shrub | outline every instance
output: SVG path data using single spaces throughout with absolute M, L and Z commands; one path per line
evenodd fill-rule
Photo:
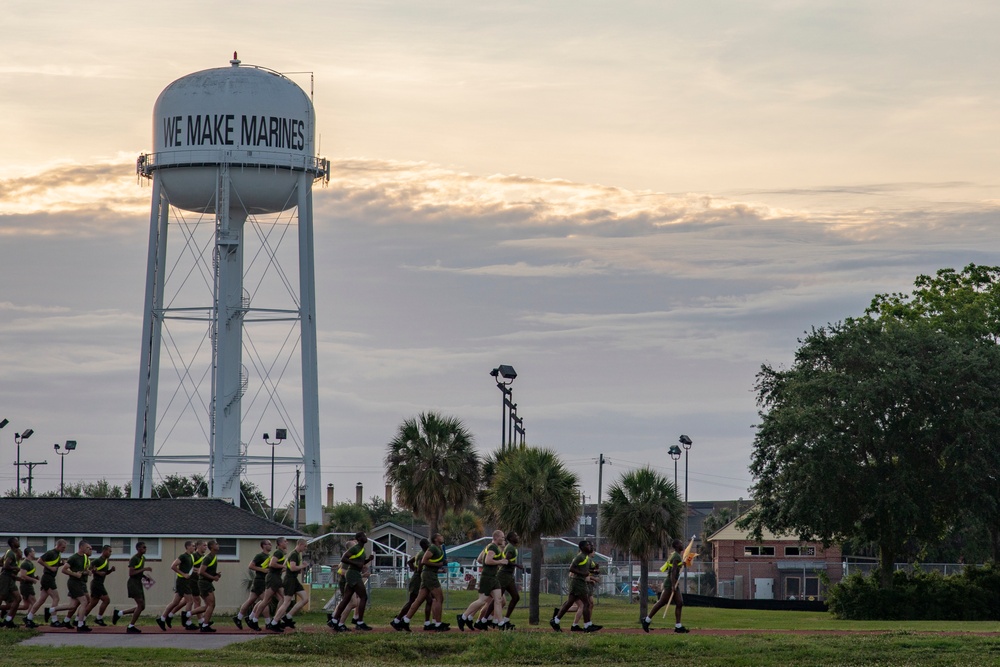
M 838 618 L 854 620 L 1000 620 L 1000 570 L 993 563 L 983 567 L 967 566 L 960 574 L 945 576 L 937 572 L 924 572 L 918 569 L 912 572 L 895 571 L 890 588 L 880 589 L 877 572 L 867 576 L 855 573 L 829 589 L 828 607 Z

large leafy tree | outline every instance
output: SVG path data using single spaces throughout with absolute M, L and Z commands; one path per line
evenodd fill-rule
M 399 504 L 428 521 L 431 534 L 437 532 L 441 518 L 448 509 L 461 510 L 475 497 L 480 477 L 480 462 L 470 433 L 459 419 L 428 412 L 406 420 L 399 426 L 396 435 L 389 444 L 385 461 L 387 481 L 394 486 Z
M 883 586 L 890 586 L 893 563 L 907 554 L 908 545 L 937 541 L 961 510 L 968 482 L 981 476 L 982 459 L 993 457 L 992 435 L 1000 424 L 995 394 L 1000 382 L 1000 356 L 996 345 L 949 335 L 920 320 L 864 317 L 814 330 L 802 340 L 793 365 L 784 371 L 763 365 L 756 382 L 760 412 L 751 463 L 755 504 L 740 523 L 759 537 L 763 529 L 828 542 L 850 538 L 876 543 Z
M 573 526 L 579 517 L 579 481 L 577 475 L 567 470 L 555 453 L 547 449 L 528 447 L 515 448 L 497 460 L 490 489 L 485 495 L 486 506 L 493 520 L 505 530 L 515 530 L 521 537 L 523 543 L 531 546 L 531 571 L 529 587 L 529 623 L 537 625 L 539 618 L 539 596 L 541 581 L 541 571 L 544 560 L 542 536 L 548 534 L 559 534 Z
M 934 276 L 921 275 L 916 278 L 913 292 L 908 295 L 898 293 L 876 295 L 867 311 L 869 315 L 904 322 L 924 322 L 936 329 L 953 336 L 995 344 L 1000 343 L 1000 266 L 981 266 L 970 264 L 960 271 L 949 268 L 938 270 Z M 947 542 L 968 547 L 978 542 L 983 529 L 988 537 L 988 550 L 995 562 L 1000 562 L 1000 461 L 987 449 L 975 469 L 979 474 L 966 480 L 967 498 L 960 502 L 976 510 L 971 518 L 968 514 L 956 525 Z
M 674 484 L 648 467 L 625 472 L 609 489 L 608 498 L 601 510 L 607 538 L 619 548 L 630 552 L 640 560 L 639 591 L 647 590 L 650 559 L 655 551 L 660 549 L 674 537 L 680 536 L 683 527 L 684 505 Z M 648 603 L 647 596 L 640 595 L 640 618 L 646 618 Z

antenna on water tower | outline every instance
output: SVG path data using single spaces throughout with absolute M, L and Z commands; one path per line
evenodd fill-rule
M 312 182 L 329 179 L 329 162 L 315 155 L 314 109 L 309 96 L 285 75 L 260 67 L 242 65 L 235 51 L 229 67 L 209 69 L 184 76 L 164 88 L 153 109 L 153 152 L 139 156 L 136 173 L 153 182 L 131 496 L 150 497 L 157 463 L 207 465 L 209 495 L 240 503 L 240 479 L 247 465 L 272 462 L 272 456 L 251 456 L 241 432 L 245 420 L 255 429 L 272 416 L 288 427 L 289 440 L 298 446 L 299 455 L 278 457 L 278 463 L 304 466 L 307 523 L 321 523 L 319 423 L 312 201 Z M 290 414 L 278 392 L 281 378 L 271 378 L 269 371 L 289 365 L 265 362 L 260 352 L 276 339 L 253 340 L 245 324 L 286 322 L 298 328 L 301 363 L 301 420 Z M 274 228 L 291 228 L 291 217 L 282 222 L 282 213 L 294 209 L 297 221 L 298 295 L 278 264 L 279 252 L 271 236 Z M 271 294 L 261 288 L 269 274 L 277 274 L 291 303 L 279 308 L 255 305 Z M 165 393 L 165 406 L 158 406 L 161 350 L 181 366 Z M 263 256 L 265 265 L 246 290 L 244 258 L 254 262 Z M 250 383 L 244 362 L 244 350 L 262 381 L 245 402 Z M 173 226 L 184 245 L 169 256 L 167 241 Z M 195 256 L 188 274 L 178 269 L 181 259 Z M 179 414 L 190 408 L 195 424 L 183 422 Z M 278 217 L 266 228 L 257 219 L 269 215 Z M 163 451 L 168 445 L 183 452 L 171 456 Z M 209 238 L 199 243 L 196 235 L 203 229 Z M 191 342 L 193 353 L 181 348 Z M 244 232 L 252 226 L 257 236 Z

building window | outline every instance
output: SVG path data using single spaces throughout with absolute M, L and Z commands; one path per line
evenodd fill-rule
M 785 581 L 785 600 L 796 600 L 801 599 L 801 579 L 798 577 L 788 577 Z
M 30 547 L 35 551 L 36 556 L 40 556 L 48 550 L 46 537 L 20 537 L 20 543 L 23 549 Z
M 218 540 L 219 546 L 218 557 L 224 560 L 238 560 L 239 556 L 238 539 L 234 538 L 219 538 Z
M 744 556 L 775 556 L 775 547 L 771 546 L 744 546 Z
M 804 556 L 815 556 L 815 546 L 785 546 L 784 551 L 785 557 Z
M 135 553 L 135 547 L 140 541 L 145 543 L 147 548 L 145 559 L 161 559 L 159 538 L 139 537 L 110 537 L 106 543 L 111 545 L 113 550 L 112 555 L 112 559 L 125 560 L 130 559 Z

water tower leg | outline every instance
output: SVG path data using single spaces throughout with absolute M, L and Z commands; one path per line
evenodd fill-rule
M 217 200 L 216 256 L 217 261 L 214 310 L 215 348 L 213 427 L 211 445 L 210 496 L 228 498 L 239 507 L 240 495 L 242 398 L 244 391 L 242 357 L 244 311 L 243 296 L 243 239 L 246 211 L 239 207 L 229 208 L 229 195 L 230 182 L 228 165 L 221 165 L 219 176 L 219 196 Z
M 154 314 L 162 313 L 169 203 L 163 195 L 158 174 L 153 179 L 153 190 L 151 200 L 150 231 L 147 261 L 147 271 L 139 381 L 131 490 L 131 497 L 151 497 L 153 458 L 155 451 L 156 410 L 158 391 L 158 378 L 162 325 L 162 318 Z
M 298 199 L 297 206 L 299 239 L 300 307 L 303 420 L 303 459 L 305 478 L 306 512 L 306 523 L 322 523 L 318 379 L 315 286 L 315 276 L 313 242 L 312 179 L 304 172 L 299 175 L 297 190 Z

